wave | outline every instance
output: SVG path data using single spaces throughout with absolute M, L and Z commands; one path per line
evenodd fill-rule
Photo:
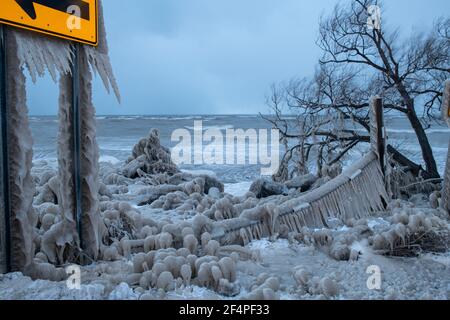
M 223 125 L 221 126 L 202 126 L 202 129 L 203 131 L 210 130 L 210 129 L 223 131 L 224 130 L 231 129 L 235 128 L 234 125 Z M 196 128 L 192 126 L 186 126 L 183 128 L 194 131 Z
M 389 133 L 402 133 L 411 134 L 415 134 L 415 131 L 411 129 L 394 129 L 388 128 L 387 131 Z M 443 134 L 450 133 L 450 129 L 430 129 L 425 131 L 428 134 Z
M 113 156 L 104 155 L 100 156 L 99 162 L 105 162 L 110 163 L 114 165 L 121 162 L 118 158 L 117 158 Z

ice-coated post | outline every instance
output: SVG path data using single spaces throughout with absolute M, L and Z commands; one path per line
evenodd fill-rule
M 11 249 L 10 244 L 10 220 L 9 171 L 8 156 L 7 119 L 6 96 L 6 54 L 5 37 L 6 35 L 4 26 L 0 25 L 0 152 L 0 223 L 0 273 L 6 273 L 11 271 L 10 256 Z
M 31 173 L 33 154 L 33 139 L 29 125 L 26 97 L 25 77 L 18 52 L 19 41 L 17 37 L 17 31 L 12 28 L 3 28 L 2 44 L 4 52 L 1 65 L 4 69 L 2 79 L 2 130 L 2 164 L 3 198 L 2 202 L 4 207 L 3 216 L 5 234 L 3 238 L 6 243 L 2 246 L 7 248 L 6 257 L 7 269 L 11 271 L 22 271 L 33 262 L 33 257 L 35 249 L 35 227 L 37 219 L 33 205 L 33 200 L 35 193 L 35 183 Z
M 370 111 L 371 115 L 370 120 L 370 127 L 371 131 L 370 135 L 371 147 L 373 151 L 377 154 L 383 175 L 385 174 L 385 156 L 386 152 L 385 133 L 384 123 L 383 108 L 383 102 L 381 98 L 376 96 L 371 99 L 370 104 Z
M 75 213 L 77 229 L 81 248 L 83 248 L 82 225 L 82 214 L 81 191 L 81 141 L 80 134 L 81 136 L 80 123 L 80 81 L 79 58 L 79 44 L 74 43 L 74 52 L 72 64 L 72 108 L 73 117 L 72 115 L 73 141 L 74 141 L 73 146 L 73 174 L 75 195 Z
M 445 170 L 444 175 L 444 180 L 442 192 L 441 206 L 443 210 L 447 211 L 450 215 L 450 140 L 449 142 L 449 146 Z M 445 84 L 443 99 L 442 111 L 444 120 L 450 128 L 450 80 L 447 80 Z

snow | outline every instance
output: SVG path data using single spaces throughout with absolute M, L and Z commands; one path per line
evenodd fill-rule
M 368 227 L 372 229 L 373 230 L 377 230 L 375 229 L 382 228 L 388 226 L 389 226 L 389 224 L 385 219 L 381 218 L 376 218 L 374 219 L 368 219 Z
M 337 281 L 341 292 L 337 299 L 383 299 L 387 298 L 398 299 L 450 299 L 448 288 L 450 280 L 449 256 L 431 259 L 421 258 L 399 258 L 393 259 L 373 254 L 369 248 L 362 243 L 355 243 L 354 247 L 362 251 L 362 255 L 359 260 L 351 262 L 336 261 L 318 250 L 302 245 L 291 245 L 287 240 L 278 240 L 272 243 L 267 239 L 252 242 L 249 247 L 260 251 L 261 260 L 257 263 L 252 261 L 239 263 L 242 278 L 248 278 L 240 281 L 251 282 L 261 273 L 268 273 L 280 277 L 282 290 L 281 299 L 314 299 L 318 298 L 298 289 L 292 278 L 292 269 L 299 266 L 320 277 L 328 276 Z M 381 290 L 369 290 L 366 285 L 367 280 L 370 275 L 365 272 L 370 265 L 379 265 L 382 272 L 382 285 Z
M 194 176 L 199 176 L 204 175 L 208 176 L 213 177 L 215 178 L 216 176 L 215 172 L 210 170 L 194 170 L 182 169 L 181 172 L 193 175 Z
M 111 300 L 134 300 L 138 299 L 138 295 L 134 292 L 132 288 L 130 288 L 128 284 L 124 283 L 121 283 L 110 293 L 108 299 Z
M 64 281 L 60 282 L 52 282 L 44 280 L 39 280 L 33 281 L 28 277 L 23 276 L 21 273 L 13 273 L 5 275 L 0 275 L 0 299 L 5 300 L 95 300 L 102 299 L 105 290 L 104 286 L 97 284 L 93 284 L 81 285 L 81 289 L 69 289 Z

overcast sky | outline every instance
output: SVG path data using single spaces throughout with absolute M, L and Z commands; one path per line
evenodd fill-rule
M 337 0 L 126 0 L 103 0 L 111 59 L 122 94 L 122 104 L 118 104 L 113 96 L 108 96 L 98 78 L 94 85 L 94 99 L 98 114 L 223 114 L 268 112 L 264 99 L 269 93 L 271 84 L 292 78 L 312 75 L 320 52 L 315 45 L 320 15 L 331 11 Z M 428 28 L 436 17 L 450 12 L 450 0 L 385 0 L 385 19 L 393 26 L 399 26 L 404 34 Z M 47 77 L 30 86 L 28 93 L 30 113 L 34 115 L 57 114 L 57 86 Z

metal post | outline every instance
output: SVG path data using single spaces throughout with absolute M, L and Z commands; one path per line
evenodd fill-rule
M 10 224 L 11 210 L 10 201 L 9 178 L 8 138 L 8 125 L 7 120 L 8 116 L 6 90 L 7 86 L 6 81 L 7 81 L 6 44 L 6 26 L 0 24 L 0 132 L 0 146 L 1 150 L 0 155 L 0 173 L 1 177 L 0 186 L 0 267 L 0 273 L 9 272 L 11 271 L 11 239 Z
M 73 129 L 73 164 L 74 172 L 73 172 L 75 192 L 75 210 L 77 226 L 77 230 L 79 235 L 81 249 L 83 248 L 82 227 L 82 215 L 81 192 L 81 139 L 80 116 L 80 92 L 79 53 L 80 47 L 78 43 L 74 43 L 73 47 L 74 53 L 72 65 L 72 89 L 73 125 L 72 123 Z

